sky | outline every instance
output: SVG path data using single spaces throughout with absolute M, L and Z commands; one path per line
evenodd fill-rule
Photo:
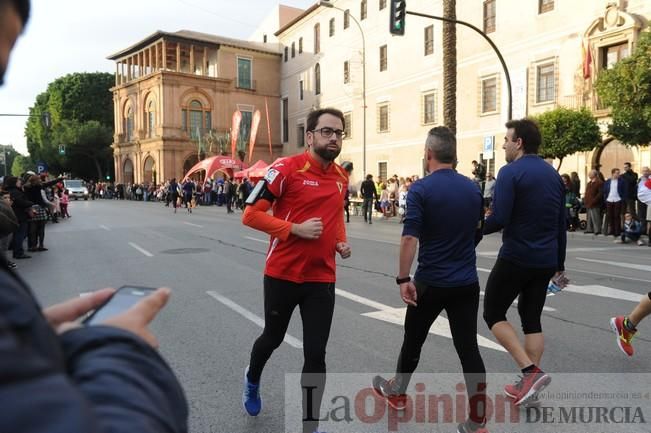
M 277 0 L 134 0 L 94 1 L 84 0 L 32 0 L 32 14 L 23 34 L 16 43 L 5 78 L 5 86 L 0 88 L 0 114 L 27 114 L 37 95 L 45 91 L 49 83 L 61 76 L 75 72 L 115 72 L 115 63 L 105 58 L 109 55 L 133 44 L 158 30 L 168 31 L 191 30 L 247 40 L 262 21 L 279 4 Z M 24 130 L 26 118 L 0 116 L 0 144 L 12 144 L 20 153 L 27 154 Z M 316 0 L 282 0 L 282 4 L 305 9 L 313 4 Z

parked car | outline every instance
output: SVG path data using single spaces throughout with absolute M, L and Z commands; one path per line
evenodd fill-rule
M 68 190 L 70 199 L 74 198 L 76 200 L 82 198 L 87 201 L 89 197 L 89 192 L 84 181 L 80 179 L 65 179 L 64 182 L 64 187 Z

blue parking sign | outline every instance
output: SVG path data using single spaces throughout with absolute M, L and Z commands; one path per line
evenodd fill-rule
M 47 172 L 47 165 L 45 162 L 39 161 L 36 166 L 37 172 L 37 174 L 41 174 Z

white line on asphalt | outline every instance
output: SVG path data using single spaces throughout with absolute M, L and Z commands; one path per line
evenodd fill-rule
M 582 273 L 592 275 L 610 277 L 612 278 L 629 280 L 642 282 L 651 283 L 651 280 L 645 279 L 636 278 L 628 277 L 612 274 L 607 274 L 577 269 L 570 268 L 566 268 L 566 271 Z
M 140 252 L 146 256 L 151 257 L 153 257 L 153 254 L 144 249 L 136 244 L 132 242 L 129 242 L 129 245 Z
M 606 251 L 619 250 L 630 249 L 630 247 L 581 247 L 577 248 L 567 248 L 566 251 L 567 253 L 576 252 L 589 252 Z M 478 255 L 485 257 L 494 257 L 498 255 L 500 251 L 485 251 L 483 252 L 477 252 Z
M 213 291 L 206 291 L 207 294 L 232 310 L 264 329 L 265 323 L 264 319 L 249 311 L 227 298 Z M 303 343 L 298 339 L 286 333 L 284 339 L 286 343 L 295 348 L 299 349 L 303 349 Z
M 199 228 L 203 228 L 204 226 L 192 223 L 186 222 L 183 223 L 190 226 L 198 227 Z
M 107 231 L 110 231 L 110 228 L 104 225 L 99 225 L 99 227 Z
M 647 265 L 644 265 L 629 263 L 618 262 L 602 260 L 593 259 L 577 257 L 576 259 L 578 260 L 595 263 L 604 264 L 612 266 L 631 269 L 645 271 L 651 271 L 651 266 Z
M 340 296 L 380 311 L 371 312 L 362 314 L 362 316 L 368 317 L 402 326 L 404 325 L 405 316 L 407 307 L 395 308 L 375 301 L 346 291 L 341 289 L 336 288 L 335 293 Z M 439 316 L 431 327 L 429 332 L 433 334 L 448 338 L 452 338 L 448 320 L 445 317 Z M 478 345 L 504 352 L 505 348 L 489 339 L 477 334 Z
M 264 240 L 251 237 L 245 236 L 244 238 L 249 240 L 263 243 L 268 244 L 269 242 L 269 240 Z
M 569 285 L 564 290 L 564 291 L 614 299 L 621 300 L 625 300 L 637 303 L 641 300 L 644 295 L 637 293 L 608 287 L 599 285 L 587 285 L 583 286 Z

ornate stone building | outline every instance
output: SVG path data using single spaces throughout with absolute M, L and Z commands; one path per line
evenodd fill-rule
M 248 152 L 248 141 L 253 115 L 257 109 L 262 113 L 253 158 L 270 162 L 282 152 L 280 136 L 280 72 L 281 52 L 277 43 L 250 42 L 188 31 L 169 32 L 158 31 L 131 46 L 108 57 L 116 62 L 116 81 L 114 89 L 115 130 L 113 143 L 116 178 L 117 183 L 161 182 L 172 177 L 180 178 L 201 158 L 214 155 L 231 153 L 231 144 L 226 134 L 230 131 L 233 113 L 238 109 L 242 114 L 237 150 Z

